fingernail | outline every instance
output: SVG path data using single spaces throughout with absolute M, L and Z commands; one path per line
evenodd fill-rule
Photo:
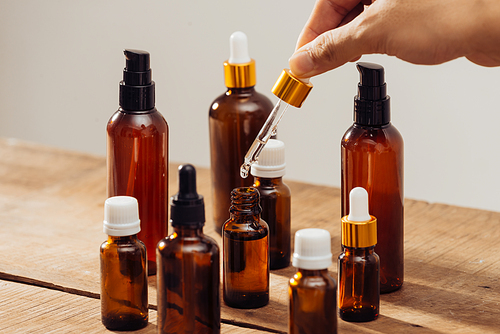
M 289 64 L 291 72 L 295 75 L 300 77 L 304 76 L 310 72 L 314 70 L 315 65 L 307 50 L 308 49 L 302 49 L 295 53 L 289 60 Z

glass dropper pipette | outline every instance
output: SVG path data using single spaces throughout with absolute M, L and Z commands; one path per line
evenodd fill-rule
M 246 178 L 252 164 L 256 162 L 262 150 L 269 139 L 272 135 L 276 134 L 277 127 L 289 105 L 300 108 L 313 86 L 311 83 L 302 81 L 293 76 L 289 69 L 284 69 L 272 89 L 272 93 L 278 97 L 279 99 L 245 156 L 244 161 L 240 169 L 240 174 L 242 178 Z

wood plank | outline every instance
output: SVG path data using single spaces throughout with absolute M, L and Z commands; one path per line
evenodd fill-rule
M 10 255 L 0 260 L 0 277 L 30 282 L 88 296 L 97 296 L 99 292 L 98 246 L 106 238 L 102 231 L 103 204 L 105 199 L 105 158 L 14 141 L 0 140 L 0 235 L 5 242 L 0 244 L 0 252 Z M 350 333 L 397 332 L 414 333 L 490 333 L 497 332 L 500 327 L 500 261 L 496 252 L 500 238 L 500 213 L 406 200 L 405 205 L 405 283 L 400 291 L 381 297 L 381 318 L 371 323 L 353 324 L 340 321 L 339 328 Z M 329 230 L 332 235 L 332 247 L 334 254 L 340 253 L 340 189 L 312 185 L 284 180 L 292 189 L 292 231 L 308 227 L 320 227 Z M 223 306 L 222 315 L 226 322 L 241 324 L 252 324 L 280 332 L 287 332 L 287 282 L 294 272 L 294 268 L 286 268 L 271 273 L 271 303 L 264 308 L 253 310 L 239 310 Z M 213 231 L 209 169 L 198 168 L 198 191 L 205 196 L 207 216 L 205 231 L 220 243 L 220 237 Z M 171 164 L 170 193 L 177 192 L 177 164 Z M 153 276 L 150 280 L 150 303 L 156 306 L 156 284 Z M 328 269 L 335 278 L 337 268 L 335 263 Z
M 0 333 L 25 333 L 29 332 L 50 333 L 111 333 L 101 324 L 100 300 L 40 287 L 0 280 L 0 313 L 2 321 L 0 323 Z M 221 324 L 221 333 L 237 334 L 266 333 L 258 330 L 244 328 L 228 324 Z M 157 334 L 157 314 L 155 310 L 149 310 L 149 323 L 145 328 L 129 333 Z

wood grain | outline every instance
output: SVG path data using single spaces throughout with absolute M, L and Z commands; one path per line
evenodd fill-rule
M 99 276 L 98 247 L 106 237 L 102 231 L 103 205 L 105 198 L 105 158 L 67 151 L 10 140 L 0 140 L 0 234 L 4 242 L 0 243 L 0 252 L 7 255 L 0 260 L 0 278 L 19 281 L 90 297 L 97 297 L 99 293 Z M 498 333 L 500 326 L 500 260 L 498 256 L 500 235 L 500 213 L 408 200 L 405 203 L 405 282 L 401 290 L 381 297 L 381 317 L 370 323 L 356 324 L 339 321 L 340 332 L 359 333 Z M 336 257 L 340 251 L 340 189 L 293 182 L 285 179 L 292 192 L 292 231 L 309 227 L 318 227 L 328 229 L 332 236 L 332 250 Z M 239 310 L 223 306 L 222 315 L 224 322 L 282 333 L 287 331 L 288 304 L 287 283 L 295 271 L 292 267 L 271 272 L 271 300 L 269 306 L 253 310 Z M 220 236 L 213 230 L 209 169 L 198 168 L 198 192 L 205 196 L 207 221 L 205 231 L 221 245 Z M 170 171 L 170 196 L 177 191 L 177 164 L 172 164 Z M 156 288 L 155 277 L 150 277 L 150 302 L 153 309 L 156 305 Z M 329 269 L 332 276 L 336 277 L 337 268 L 335 262 Z

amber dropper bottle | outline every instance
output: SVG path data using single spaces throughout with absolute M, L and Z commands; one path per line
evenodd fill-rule
M 155 107 L 155 84 L 151 77 L 150 56 L 148 52 L 137 50 L 125 50 L 126 66 L 123 72 L 123 79 L 120 83 L 120 108 L 111 117 L 107 126 L 107 189 L 108 197 L 125 195 L 135 197 L 139 203 L 139 213 L 142 224 L 142 229 L 138 236 L 146 245 L 148 252 L 148 266 L 150 275 L 156 273 L 155 251 L 157 243 L 167 235 L 168 205 L 168 126 L 165 120 Z
M 310 334 L 337 333 L 337 319 L 336 304 L 337 286 L 335 281 L 328 273 L 328 267 L 332 264 L 331 241 L 330 233 L 324 229 L 311 228 L 297 231 L 295 235 L 295 244 L 293 258 L 293 266 L 298 268 L 298 272 L 290 279 L 288 291 L 289 295 L 289 334 Z
M 213 203 L 213 215 L 215 230 L 220 234 L 224 223 L 227 219 L 227 210 L 230 205 L 230 192 L 237 187 L 247 187 L 252 185 L 252 179 L 242 179 L 239 174 L 240 165 L 243 158 L 273 107 L 272 102 L 264 95 L 255 91 L 256 79 L 256 73 L 255 60 L 249 58 L 247 36 L 242 32 L 234 32 L 230 38 L 230 58 L 224 62 L 224 75 L 227 91 L 212 102 L 209 112 L 209 123 Z
M 148 322 L 148 289 L 146 251 L 145 245 L 137 238 L 137 234 L 140 230 L 140 222 L 138 212 L 138 203 L 135 198 L 126 196 L 109 197 L 105 202 L 104 221 L 103 227 L 104 233 L 108 234 L 108 240 L 101 244 L 100 251 L 101 289 L 101 308 L 102 322 L 107 329 L 114 330 L 135 330 L 145 327 Z
M 283 183 L 282 178 L 285 173 L 285 146 L 283 142 L 275 139 L 270 139 L 265 146 L 257 162 L 251 166 L 251 173 L 254 177 L 254 187 L 260 192 L 260 204 L 262 208 L 261 218 L 269 225 L 270 255 L 270 270 L 285 268 L 290 265 L 291 250 L 290 243 L 291 215 L 291 195 L 290 190 L 287 185 Z
M 358 86 L 358 93 L 354 100 L 354 123 L 345 133 L 341 142 L 341 167 L 342 171 L 341 186 L 342 216 L 347 215 L 349 208 L 349 192 L 356 187 L 362 187 L 366 189 L 369 195 L 369 212 L 378 219 L 377 245 L 375 249 L 380 258 L 381 268 L 380 276 L 381 284 L 381 293 L 393 292 L 402 286 L 404 278 L 404 205 L 403 150 L 404 146 L 402 137 L 398 130 L 391 124 L 390 99 L 386 92 L 387 88 L 384 75 L 384 68 L 377 64 L 359 62 L 357 66 L 360 76 L 360 82 Z
M 196 191 L 196 170 L 191 164 L 179 166 L 179 192 L 171 198 L 171 224 L 174 230 L 173 234 L 160 241 L 156 252 L 158 269 L 157 274 L 158 333 L 220 333 L 220 278 L 219 247 L 213 239 L 203 234 L 203 227 L 205 222 L 204 199 Z
M 379 313 L 379 276 L 380 260 L 374 249 L 377 242 L 377 218 L 368 214 L 368 194 L 364 188 L 356 187 L 350 191 L 350 214 L 342 218 L 342 252 L 338 259 L 339 289 L 339 317 L 345 321 L 360 322 L 370 321 L 377 318 Z
M 230 219 L 225 222 L 223 229 L 223 295 L 224 301 L 228 306 L 238 308 L 257 308 L 267 305 L 269 301 L 269 231 L 267 223 L 260 218 L 261 210 L 259 203 L 259 192 L 254 188 L 241 187 L 233 190 L 231 196 Z

